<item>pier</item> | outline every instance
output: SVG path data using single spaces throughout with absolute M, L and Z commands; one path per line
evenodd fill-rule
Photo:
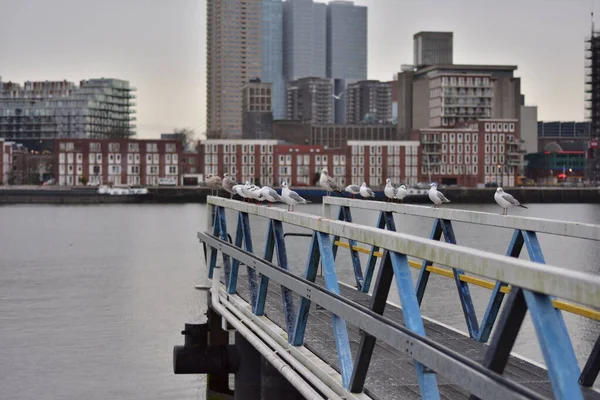
M 555 235 L 600 243 L 600 226 L 588 224 L 409 205 L 331 197 L 324 198 L 322 217 L 216 197 L 208 197 L 208 225 L 197 235 L 204 248 L 206 270 L 212 283 L 205 290 L 209 300 L 207 324 L 186 324 L 184 345 L 174 348 L 174 373 L 207 373 L 207 398 L 258 399 L 300 398 L 361 399 L 523 399 L 600 399 L 600 393 L 593 387 L 600 369 L 600 336 L 582 367 L 578 364 L 562 313 L 573 313 L 599 322 L 600 318 L 600 276 L 576 271 L 563 266 L 546 264 L 538 235 Z M 432 273 L 454 280 L 464 319 L 464 334 L 423 315 L 420 308 Z M 459 245 L 453 227 L 456 222 L 503 228 L 513 231 L 504 256 Z M 527 312 L 531 317 L 544 360 L 544 367 L 510 353 Z M 395 216 L 422 217 L 433 224 L 428 238 L 397 232 Z M 294 274 L 286 244 L 291 240 L 305 240 L 302 274 Z M 476 315 L 470 289 L 474 286 L 491 289 L 484 315 Z M 268 226 L 264 250 L 253 248 L 251 222 Z M 353 223 L 352 214 L 367 210 L 379 213 L 372 226 Z M 338 271 L 351 268 L 354 281 L 351 285 L 338 282 Z M 387 302 L 392 284 L 397 288 L 400 305 Z M 335 262 L 342 250 L 348 252 L 351 263 Z M 229 374 L 235 374 L 234 387 L 229 387 Z M 517 258 L 525 249 L 530 260 Z M 412 270 L 418 271 L 418 278 L 413 281 Z M 368 256 L 364 264 L 360 254 Z M 235 341 L 229 342 L 234 331 Z

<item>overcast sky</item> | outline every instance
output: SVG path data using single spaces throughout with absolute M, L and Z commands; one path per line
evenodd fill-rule
M 77 82 L 87 78 L 110 77 L 129 80 L 137 89 L 138 137 L 153 137 L 177 127 L 191 127 L 201 134 L 205 129 L 206 0 L 0 0 L 0 75 L 3 81 L 48 80 L 68 80 Z M 584 116 L 584 39 L 590 32 L 592 0 L 358 0 L 354 3 L 369 6 L 369 68 L 369 79 L 391 80 L 402 64 L 412 64 L 412 35 L 421 30 L 454 31 L 454 63 L 518 64 L 517 76 L 522 77 L 522 89 L 527 103 L 537 105 L 539 120 L 581 120 Z M 600 9 L 596 0 L 597 14 Z

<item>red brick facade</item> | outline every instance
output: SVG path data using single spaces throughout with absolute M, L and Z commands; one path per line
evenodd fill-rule
M 179 184 L 181 171 L 180 164 L 182 157 L 182 143 L 177 140 L 146 140 L 124 139 L 61 139 L 56 141 L 55 146 L 56 161 L 55 166 L 55 175 L 58 185 L 82 185 L 86 181 L 93 184 L 138 185 L 155 186 L 160 183 Z
M 479 120 L 462 124 L 452 129 L 438 128 L 415 130 L 412 137 L 421 141 L 421 165 L 419 177 L 419 181 L 433 181 L 445 184 L 455 184 L 470 187 L 493 182 L 503 186 L 514 186 L 521 161 L 519 141 L 518 120 Z

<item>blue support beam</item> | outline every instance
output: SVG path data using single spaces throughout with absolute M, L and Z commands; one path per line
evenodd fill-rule
M 310 298 L 302 297 L 299 307 L 297 311 L 291 343 L 293 346 L 303 346 L 306 327 L 308 319 L 310 306 L 311 302 Z M 314 283 L 317 275 L 318 267 L 320 260 L 320 253 L 316 233 L 313 233 L 312 239 L 310 245 L 309 254 L 304 275 L 304 278 L 309 281 Z
M 553 298 L 547 295 L 524 290 L 524 295 L 536 332 L 556 399 L 584 399 L 578 381 L 581 372 L 575 354 L 561 311 L 555 308 L 552 302 Z M 545 264 L 545 260 L 536 233 L 531 231 L 522 231 L 524 242 L 532 261 Z
M 578 382 L 580 371 L 572 344 L 564 326 L 560 311 L 554 308 L 551 297 L 546 295 L 524 290 L 524 295 L 545 361 L 555 398 L 559 400 L 581 400 L 583 396 Z
M 341 318 L 334 314 L 332 318 L 333 326 L 333 330 L 343 385 L 348 389 L 353 369 L 353 364 L 346 322 Z M 316 235 L 320 253 L 326 288 L 333 293 L 340 295 L 339 284 L 335 268 L 335 262 L 333 256 L 331 242 L 328 234 L 317 231 Z
M 275 243 L 275 248 L 279 267 L 289 271 L 283 226 L 282 221 L 272 220 L 273 232 Z M 291 291 L 283 286 L 281 286 L 282 298 L 282 302 L 285 318 L 288 336 L 288 341 L 291 341 L 293 334 L 295 319 L 293 296 Z
M 407 328 L 425 337 L 425 331 L 423 322 L 413 283 L 412 276 L 406 255 L 393 252 L 389 252 L 390 257 L 402 308 L 404 321 Z M 416 372 L 422 399 L 440 399 L 435 373 L 416 361 L 415 364 Z
M 208 266 L 208 278 L 212 280 L 215 266 L 216 266 L 216 262 L 218 251 L 214 248 L 210 248 L 210 262 Z M 219 238 L 220 232 L 220 227 L 219 208 L 223 207 L 215 207 L 214 210 L 213 230 L 212 235 Z
M 217 213 L 219 220 L 219 226 L 220 238 L 225 241 L 228 241 L 228 236 L 226 220 L 226 215 L 224 207 L 217 207 L 218 212 Z M 230 258 L 228 254 L 222 253 L 223 264 L 225 281 L 226 285 L 228 283 L 231 271 L 231 267 Z
M 245 251 L 253 253 L 253 247 L 248 213 L 243 212 L 238 213 L 238 221 L 236 230 L 235 245 L 236 246 L 241 248 L 243 243 Z M 236 293 L 239 267 L 239 261 L 234 259 L 231 268 L 231 273 L 227 290 L 230 295 Z M 257 282 L 256 273 L 253 268 L 247 267 L 247 271 L 251 300 L 251 304 L 255 304 L 257 293 Z
M 356 245 L 356 241 L 348 239 L 348 241 L 350 254 L 352 262 L 356 285 L 357 289 L 361 291 L 364 284 L 364 280 L 363 275 L 362 268 L 358 251 L 354 249 Z M 352 218 L 350 208 L 343 205 L 340 209 L 338 216 L 338 220 L 352 223 Z M 336 242 L 340 240 L 340 236 L 334 236 L 332 247 L 332 253 L 335 261 L 338 247 Z
M 253 311 L 255 315 L 262 316 L 264 315 L 264 310 L 269 282 L 269 278 L 261 274 L 260 276 L 256 300 L 253 306 Z M 271 263 L 273 258 L 275 245 L 275 239 L 273 226 L 273 222 L 269 220 L 268 226 L 265 246 L 263 259 Z
M 370 252 L 367 263 L 365 271 L 364 280 L 361 290 L 364 293 L 368 293 L 370 288 L 371 283 L 377 261 L 377 258 L 374 253 L 380 250 L 378 246 L 372 246 Z M 386 225 L 386 220 L 383 212 L 380 212 L 377 224 L 377 228 L 384 229 Z
M 416 285 L 416 294 L 419 305 L 421 305 L 430 275 L 430 271 L 427 271 L 427 267 L 432 265 L 432 262 L 428 260 L 423 260 L 420 270 Z M 435 219 L 431 234 L 429 239 L 439 241 L 442 235 L 442 228 L 440 219 Z
M 497 317 L 504 298 L 504 293 L 500 290 L 508 285 L 502 282 L 496 282 L 494 287 L 478 333 L 477 340 L 484 343 L 488 341 L 488 340 Z M 515 230 L 507 251 L 507 256 L 518 258 L 521 252 L 524 242 L 523 233 L 519 230 Z

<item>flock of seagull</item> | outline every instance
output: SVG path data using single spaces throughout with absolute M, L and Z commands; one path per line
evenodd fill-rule
M 231 194 L 230 199 L 236 194 L 246 201 L 260 203 L 267 201 L 269 207 L 274 203 L 286 203 L 288 211 L 295 211 L 295 205 L 312 203 L 303 198 L 296 192 L 290 189 L 286 181 L 281 183 L 281 195 L 274 189 L 268 186 L 259 187 L 247 181 L 243 184 L 238 184 L 234 178 L 225 172 L 222 180 L 219 176 L 209 174 L 206 178 L 206 184 L 211 190 L 213 195 L 222 189 Z M 361 186 L 350 184 L 344 190 L 328 173 L 325 167 L 320 173 L 319 186 L 326 191 L 328 196 L 333 192 L 343 194 L 344 192 L 349 193 L 354 199 L 357 194 L 364 198 L 374 198 L 375 194 L 364 181 Z M 507 215 L 508 209 L 515 206 L 528 208 L 521 204 L 511 195 L 505 192 L 499 187 L 494 194 L 494 198 L 497 204 L 503 208 L 503 215 Z M 384 194 L 390 203 L 397 200 L 403 201 L 407 194 L 406 186 L 402 184 L 395 188 L 390 179 L 386 179 L 386 185 L 384 189 Z M 431 183 L 428 195 L 434 208 L 444 203 L 450 203 L 443 193 L 437 190 L 437 183 Z

